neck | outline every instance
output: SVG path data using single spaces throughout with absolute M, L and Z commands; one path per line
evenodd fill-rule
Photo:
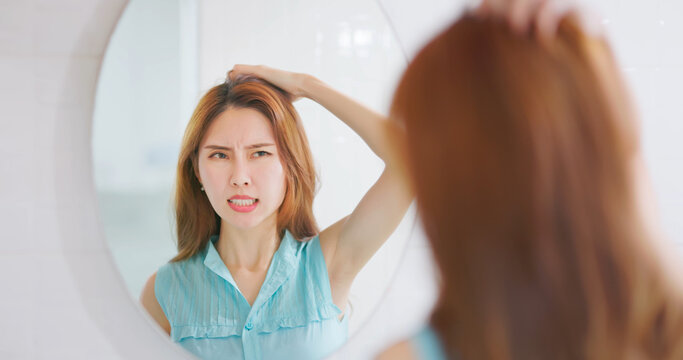
M 279 246 L 280 241 L 275 224 L 267 226 L 259 226 L 248 229 L 244 229 L 236 228 L 222 221 L 218 242 L 216 242 L 216 249 L 224 262 L 228 268 L 240 268 L 255 271 L 267 270 L 273 257 Z

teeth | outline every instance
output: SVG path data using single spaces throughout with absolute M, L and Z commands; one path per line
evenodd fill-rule
M 228 201 L 239 206 L 249 206 L 254 204 L 256 200 L 257 199 L 234 199 Z

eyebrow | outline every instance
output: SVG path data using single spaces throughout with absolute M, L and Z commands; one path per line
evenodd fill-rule
M 204 149 L 215 150 L 219 150 L 232 151 L 233 149 L 229 147 L 222 146 L 216 145 L 208 145 L 204 146 Z M 253 144 L 246 147 L 247 149 L 264 148 L 262 147 L 274 146 L 274 144 L 270 143 L 256 143 L 258 144 Z

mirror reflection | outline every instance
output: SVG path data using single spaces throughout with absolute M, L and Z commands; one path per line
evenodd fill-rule
M 406 63 L 377 4 L 356 1 L 334 6 L 303 2 L 282 2 L 286 10 L 261 4 L 171 2 L 131 0 L 110 43 L 99 82 L 94 124 L 95 179 L 108 244 L 133 297 L 141 297 L 144 306 L 172 339 L 202 358 L 218 352 L 259 359 L 276 353 L 284 357 L 282 343 L 295 355 L 317 358 L 333 351 L 358 329 L 375 308 L 392 275 L 414 221 L 409 196 L 391 165 L 391 154 L 386 142 L 386 110 L 396 78 Z M 224 76 L 235 64 L 267 64 L 267 67 L 234 67 L 231 79 Z

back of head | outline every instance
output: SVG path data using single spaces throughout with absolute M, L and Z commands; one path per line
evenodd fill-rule
M 286 174 L 286 193 L 282 204 L 278 210 L 277 230 L 280 236 L 288 229 L 296 239 L 305 239 L 318 233 L 318 227 L 313 215 L 312 206 L 316 188 L 316 176 L 309 144 L 302 124 L 298 114 L 292 103 L 290 94 L 272 84 L 254 76 L 240 76 L 235 79 L 213 87 L 201 98 L 188 124 L 182 141 L 176 176 L 175 197 L 176 224 L 178 240 L 178 254 L 170 261 L 179 261 L 189 258 L 206 246 L 210 236 L 219 233 L 221 220 L 202 191 L 196 173 L 198 166 L 197 156 L 200 144 L 213 120 L 229 108 L 250 108 L 259 111 L 268 121 L 272 127 L 275 140 Z
M 638 149 L 635 119 L 611 53 L 604 42 L 585 36 L 572 18 L 565 18 L 555 38 L 545 43 L 513 34 L 498 20 L 463 17 L 424 47 L 406 70 L 394 98 L 391 115 L 406 125 L 409 164 L 418 199 L 418 207 L 444 281 L 441 296 L 431 322 L 452 354 L 459 353 L 465 359 L 573 359 L 680 358 L 681 354 L 681 303 L 658 266 L 656 256 L 648 250 L 647 239 L 635 207 L 632 163 Z

